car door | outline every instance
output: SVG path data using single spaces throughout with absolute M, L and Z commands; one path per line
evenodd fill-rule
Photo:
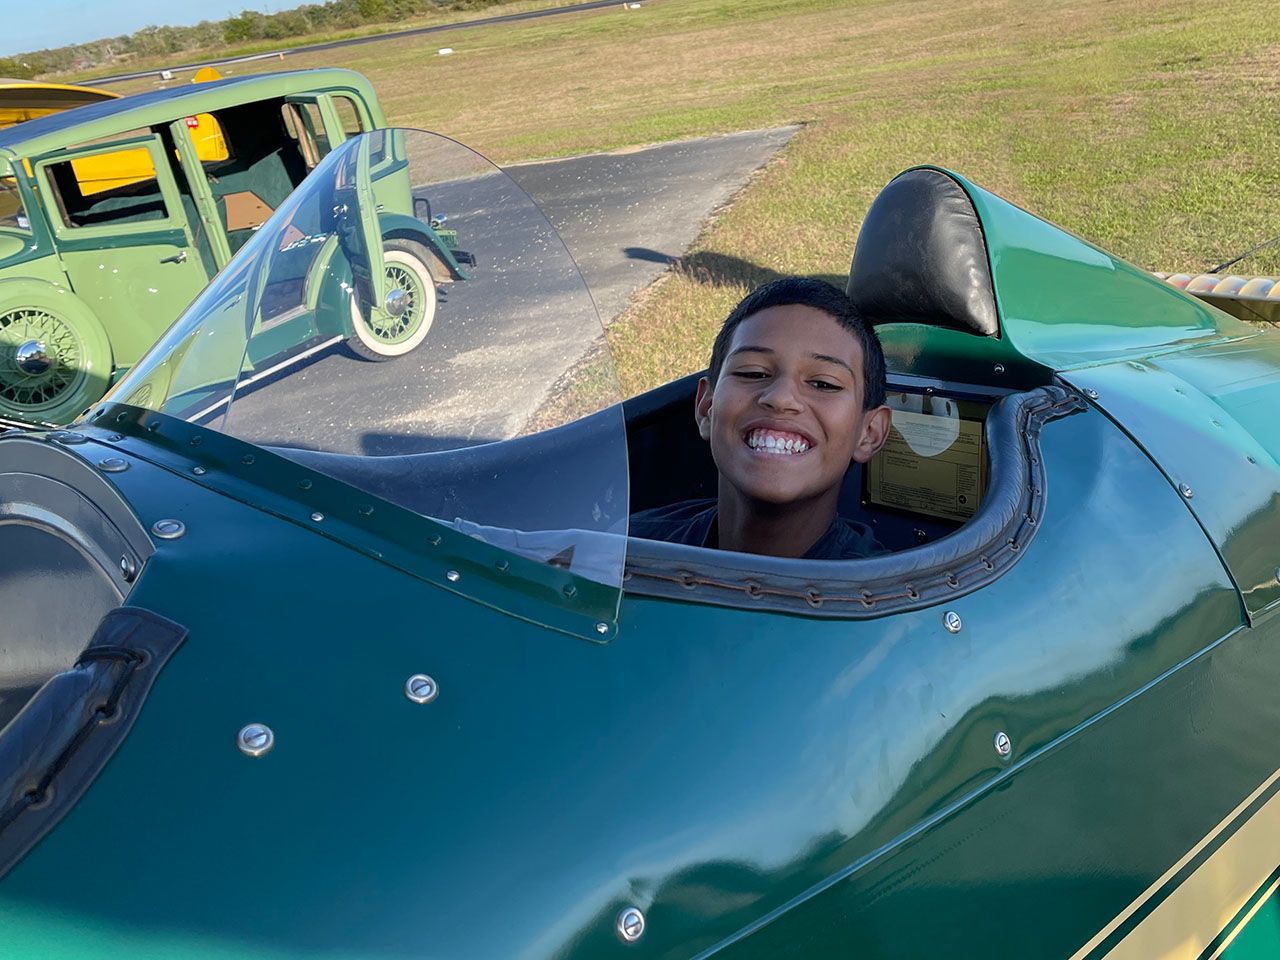
M 194 298 L 210 278 L 196 247 L 196 211 L 185 207 L 159 134 L 127 138 L 33 158 L 33 167 L 66 276 L 72 289 L 93 309 L 109 335 L 118 368 L 131 366 Z M 84 171 L 109 161 L 129 171 L 130 183 L 97 190 Z

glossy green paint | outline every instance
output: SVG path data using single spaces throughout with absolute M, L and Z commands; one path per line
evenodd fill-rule
M 1195 347 L 1145 360 L 1099 366 L 1066 375 L 1077 388 L 1096 391 L 1098 404 L 1130 433 L 1167 475 L 1172 486 L 1189 492 L 1182 498 L 1222 554 L 1251 616 L 1257 616 L 1280 602 L 1280 556 L 1277 552 L 1276 530 L 1280 530 L 1280 419 L 1280 335 L 1266 331 L 1246 340 Z
M 92 960 L 144 957 L 330 958 L 469 957 L 937 957 L 1070 956 L 1280 765 L 1279 715 L 1274 621 L 1244 627 L 1239 595 L 1200 527 L 1158 470 L 1104 415 L 1093 409 L 1045 425 L 1040 444 L 1051 486 L 1041 530 L 1005 577 L 948 605 L 856 623 L 625 597 L 616 638 L 593 644 L 501 611 L 526 602 L 491 578 L 484 603 L 466 597 L 486 545 L 462 538 L 451 561 L 473 563 L 452 591 L 391 558 L 416 551 L 422 570 L 435 563 L 430 548 L 360 515 L 360 496 L 338 484 L 299 493 L 292 465 L 232 458 L 245 447 L 212 434 L 195 448 L 166 421 L 113 442 L 135 465 L 112 478 L 148 527 L 163 516 L 188 520 L 186 538 L 160 542 L 128 601 L 182 621 L 192 633 L 160 678 L 132 734 L 78 806 L 0 885 L 0 923 L 14 958 Z M 252 761 L 235 751 L 234 733 L 250 720 L 271 724 L 279 741 L 268 756 Z M 618 911 L 636 903 L 649 924 L 641 942 L 625 946 L 613 931 Z M 429 672 L 442 687 L 435 703 L 417 707 L 400 693 L 406 676 Z M 111 882 L 68 884 L 89 862 Z M 997 729 L 1015 743 L 1006 763 L 991 748 Z M 959 635 L 941 628 L 946 608 L 964 619 Z M 195 452 L 212 469 L 197 482 L 188 469 Z M 70 450 L 93 461 L 104 442 Z
M 948 329 L 909 324 L 892 324 L 879 327 L 890 369 L 955 380 L 1001 383 L 1024 388 L 1049 382 L 1052 372 L 1156 355 L 1200 345 L 1246 339 L 1254 335 L 1255 328 L 1172 287 L 1128 263 L 1022 209 L 950 171 L 942 171 L 955 179 L 969 195 L 983 226 L 1000 324 L 1000 337 L 984 338 Z

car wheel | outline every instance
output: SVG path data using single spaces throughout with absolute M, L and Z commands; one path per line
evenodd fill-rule
M 80 317 L 74 322 L 59 310 L 45 306 L 0 306 L 0 417 L 28 422 L 62 424 L 70 422 L 101 398 L 109 385 L 112 354 L 107 336 L 97 321 L 89 317 Z
M 353 334 L 348 340 L 349 347 L 358 355 L 366 359 L 380 361 L 394 358 L 410 352 L 423 342 L 433 323 L 437 307 L 437 293 L 435 281 L 427 264 L 428 253 L 421 244 L 409 240 L 393 239 L 384 243 L 385 280 L 388 296 L 396 292 L 404 308 L 398 317 L 383 313 L 373 321 L 365 316 L 356 297 L 351 297 L 351 315 Z

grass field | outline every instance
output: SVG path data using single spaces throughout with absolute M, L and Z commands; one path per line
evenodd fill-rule
M 610 9 L 527 23 L 374 44 L 286 61 L 289 68 L 338 62 L 370 75 L 393 122 L 447 132 L 502 162 L 799 122 L 806 128 L 707 229 L 681 264 L 640 298 L 609 331 L 623 389 L 630 394 L 701 366 L 720 317 L 750 286 L 779 273 L 845 274 L 861 217 L 879 188 L 897 171 L 916 162 L 939 162 L 1147 268 L 1199 270 L 1280 232 L 1280 28 L 1273 4 L 1259 0 L 1172 3 L 1149 0 L 1072 0 L 1036 5 L 1010 0 L 646 0 L 641 10 Z M 1273 251 L 1240 265 L 1257 273 L 1280 272 L 1280 256 Z M 435 54 L 445 43 L 457 51 L 447 58 Z

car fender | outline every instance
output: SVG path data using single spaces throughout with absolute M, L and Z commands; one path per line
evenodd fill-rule
M 42 307 L 61 314 L 74 324 L 96 328 L 102 332 L 109 345 L 110 340 L 95 313 L 88 304 L 65 286 L 34 278 L 9 278 L 0 280 L 0 315 L 10 309 L 24 307 Z M 113 347 L 111 347 L 110 369 L 105 372 L 109 379 L 115 364 Z
M 436 261 L 433 265 L 437 279 L 470 279 L 470 275 L 457 261 L 437 233 L 432 228 L 416 218 L 402 214 L 388 213 L 378 214 L 380 231 L 384 241 L 399 238 L 414 240 L 424 245 L 433 254 Z

